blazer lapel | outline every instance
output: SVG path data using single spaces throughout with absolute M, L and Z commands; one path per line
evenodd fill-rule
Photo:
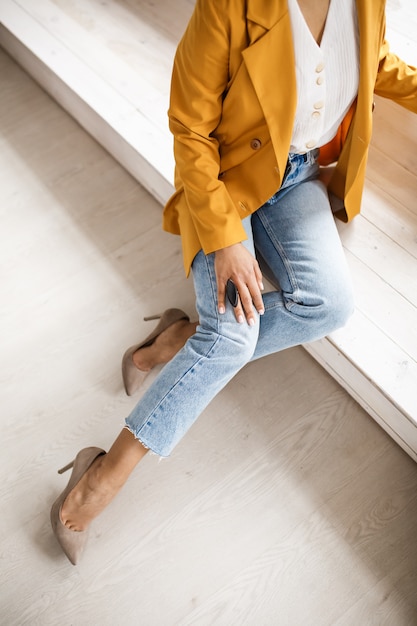
M 265 30 L 263 31 L 270 30 L 275 25 L 288 10 L 287 0 L 276 0 L 272 2 L 269 0 L 248 0 L 247 5 L 246 17 L 248 22 L 259 26 Z
M 247 9 L 247 25 L 250 44 L 243 52 L 244 62 L 261 106 L 269 129 L 280 172 L 284 171 L 290 146 L 297 99 L 294 53 L 291 24 L 288 8 L 287 0 L 248 0 Z M 360 49 L 360 75 L 356 114 L 353 121 L 351 134 L 360 140 L 349 146 L 349 162 L 361 162 L 363 147 L 370 141 L 373 91 L 369 86 L 375 82 L 375 71 L 378 61 L 381 24 L 383 26 L 384 0 L 356 0 L 358 16 Z M 351 167 L 347 177 L 347 183 L 356 176 Z M 356 155 L 351 154 L 350 149 L 358 151 Z
M 269 0 L 253 0 L 248 2 L 247 21 L 250 44 L 243 52 L 243 56 L 246 67 L 268 125 L 280 172 L 284 172 L 288 156 L 288 149 L 291 143 L 292 129 L 296 106 L 296 89 L 295 64 L 291 24 L 286 0 L 273 3 Z

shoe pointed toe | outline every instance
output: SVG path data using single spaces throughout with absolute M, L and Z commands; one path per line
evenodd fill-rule
M 51 509 L 51 524 L 55 535 L 62 550 L 73 566 L 78 564 L 84 551 L 88 537 L 88 530 L 82 531 L 74 531 L 67 528 L 61 521 L 61 514 L 62 502 L 56 502 Z
M 74 461 L 63 468 L 59 473 L 66 471 L 72 467 L 73 469 L 70 478 L 66 487 L 53 504 L 50 511 L 50 517 L 52 530 L 62 550 L 72 564 L 76 566 L 80 559 L 86 545 L 88 537 L 88 529 L 83 531 L 74 531 L 66 527 L 61 518 L 61 513 L 62 507 L 66 498 L 70 492 L 77 484 L 88 469 L 97 458 L 105 454 L 103 449 L 95 447 L 88 447 L 80 451 Z
M 133 354 L 138 348 L 138 346 L 131 346 L 126 352 L 122 360 L 122 376 L 125 390 L 127 395 L 130 396 L 134 395 L 142 385 L 149 372 L 140 370 L 136 367 L 133 361 Z

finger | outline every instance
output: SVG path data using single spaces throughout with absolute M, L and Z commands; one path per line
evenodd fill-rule
M 252 290 L 251 293 L 252 300 L 253 304 L 259 315 L 263 315 L 265 311 L 261 292 L 258 286 L 257 287 L 257 288 Z
M 219 281 L 217 283 L 217 301 L 218 311 L 220 315 L 224 314 L 226 309 L 225 306 L 225 300 L 226 288 L 225 284 Z
M 245 290 L 242 289 L 242 294 L 245 293 L 245 298 L 242 299 L 242 303 L 244 307 L 247 312 L 247 317 L 251 315 L 254 306 L 259 315 L 264 315 L 264 305 L 261 290 L 260 292 L 259 279 L 254 275 L 248 283 Z M 248 308 L 250 303 L 250 313 Z M 263 276 L 260 274 L 261 280 Z
M 252 326 L 255 325 L 256 321 L 254 310 L 253 302 L 253 298 L 248 287 L 244 284 L 239 291 L 240 301 L 243 308 L 243 312 L 245 315 L 247 323 Z
M 263 277 L 258 263 L 256 263 L 254 267 L 254 271 L 257 283 L 258 288 L 251 292 L 254 304 L 256 309 L 260 315 L 264 315 L 264 306 L 261 291 L 264 291 Z
M 258 264 L 256 264 L 254 270 L 255 268 L 255 274 L 259 289 L 262 291 L 264 290 L 263 278 L 262 273 L 260 269 Z
M 239 300 L 239 304 L 234 309 L 235 318 L 239 324 L 243 324 L 245 320 L 245 315 L 242 306 Z

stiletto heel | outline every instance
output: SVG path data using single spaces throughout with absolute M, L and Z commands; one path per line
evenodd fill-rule
M 142 319 L 145 321 L 152 321 L 154 320 L 161 319 L 161 318 L 163 314 L 155 314 L 157 315 L 147 316 Z
M 105 454 L 103 449 L 95 447 L 89 447 L 80 451 L 74 460 L 58 471 L 61 474 L 69 469 L 73 468 L 69 481 L 65 489 L 56 500 L 52 506 L 50 514 L 52 529 L 63 551 L 72 564 L 76 565 L 84 549 L 88 535 L 88 530 L 82 531 L 75 531 L 71 530 L 64 525 L 61 519 L 61 513 L 62 507 L 66 498 L 98 456 Z
M 62 468 L 58 470 L 58 474 L 62 474 L 69 470 L 70 469 L 74 466 L 75 460 L 72 461 Z
M 122 375 L 126 393 L 130 396 L 134 394 L 140 387 L 143 383 L 149 372 L 140 370 L 136 367 L 133 361 L 133 355 L 138 349 L 152 345 L 158 336 L 171 325 L 181 320 L 189 321 L 189 317 L 183 310 L 173 308 L 166 310 L 163 314 L 145 317 L 143 321 L 149 321 L 159 319 L 160 321 L 154 330 L 143 342 L 130 347 L 125 353 L 122 360 Z

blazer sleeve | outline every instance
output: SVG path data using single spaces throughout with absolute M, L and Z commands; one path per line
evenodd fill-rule
M 186 207 L 190 214 L 202 248 L 206 254 L 244 240 L 246 236 L 237 208 L 231 198 L 224 183 L 219 180 L 220 166 L 219 144 L 214 133 L 221 119 L 223 97 L 228 85 L 231 32 L 230 18 L 226 0 L 197 0 L 196 7 L 175 55 L 172 75 L 169 114 L 169 125 L 174 138 L 174 153 L 176 165 L 176 185 L 184 191 Z
M 417 70 L 414 66 L 408 65 L 397 56 L 391 52 L 388 42 L 385 39 L 380 50 L 379 64 L 375 88 L 375 93 L 383 97 L 391 99 L 413 112 L 417 112 Z

